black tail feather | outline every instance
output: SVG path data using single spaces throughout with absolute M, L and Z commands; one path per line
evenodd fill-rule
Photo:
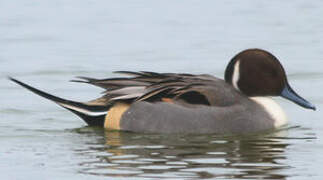
M 74 101 L 68 100 L 55 96 L 52 95 L 40 90 L 30 86 L 26 84 L 11 77 L 8 77 L 10 80 L 33 92 L 38 95 L 50 100 L 54 102 L 68 110 L 74 113 L 80 117 L 90 126 L 103 126 L 104 124 L 104 119 L 107 112 L 109 108 L 109 106 L 90 105 Z

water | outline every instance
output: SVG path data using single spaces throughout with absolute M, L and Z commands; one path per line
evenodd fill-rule
M 240 1 L 225 1 L 221 2 L 188 0 L 184 1 L 150 1 L 146 0 L 102 1 L 61 1 L 37 0 L 24 1 L 0 1 L 0 94 L 0 179 L 104 179 L 108 177 L 116 179 L 132 178 L 137 179 L 169 178 L 174 179 L 218 178 L 237 179 L 265 178 L 274 179 L 322 179 L 323 147 L 322 98 L 323 77 L 322 66 L 323 49 L 322 42 L 323 36 L 322 1 Z M 121 70 L 151 70 L 161 72 L 207 73 L 222 77 L 226 65 L 232 56 L 241 50 L 252 47 L 262 48 L 272 52 L 280 59 L 286 70 L 291 84 L 298 93 L 317 106 L 318 111 L 308 111 L 284 100 L 277 99 L 286 111 L 290 120 L 288 128 L 280 131 L 247 136 L 179 135 L 140 134 L 120 132 L 107 132 L 97 128 L 89 128 L 75 116 L 54 104 L 35 95 L 8 81 L 6 77 L 10 75 L 56 95 L 70 99 L 86 101 L 97 97 L 102 90 L 91 86 L 66 82 L 76 76 L 109 77 L 113 76 L 112 71 Z

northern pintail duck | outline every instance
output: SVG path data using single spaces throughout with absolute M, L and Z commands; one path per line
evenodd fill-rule
M 287 123 L 286 115 L 280 106 L 270 96 L 280 96 L 294 102 L 302 107 L 315 110 L 315 106 L 308 102 L 293 91 L 288 82 L 284 69 L 276 57 L 266 51 L 259 49 L 247 49 L 234 56 L 227 66 L 225 72 L 225 80 L 220 79 L 213 76 L 204 74 L 200 75 L 168 73 L 119 71 L 116 73 L 127 74 L 127 77 L 100 79 L 83 77 L 72 81 L 91 84 L 105 89 L 104 96 L 88 102 L 79 102 L 68 100 L 51 95 L 12 78 L 11 80 L 33 92 L 52 101 L 76 114 L 90 126 L 100 126 L 109 129 L 137 132 L 162 133 L 216 133 L 221 134 L 230 133 L 250 133 L 277 128 Z

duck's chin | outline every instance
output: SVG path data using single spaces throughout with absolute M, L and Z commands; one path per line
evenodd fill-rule
M 274 121 L 274 126 L 277 128 L 287 124 L 288 121 L 285 113 L 278 103 L 277 103 L 270 97 L 250 97 L 250 99 L 261 105 L 267 113 L 271 116 Z

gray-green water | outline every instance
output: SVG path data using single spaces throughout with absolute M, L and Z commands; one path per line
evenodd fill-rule
M 322 179 L 323 149 L 322 95 L 323 81 L 323 43 L 323 2 L 302 0 L 294 1 L 201 1 L 193 0 L 179 1 L 167 0 L 159 1 L 137 0 L 111 1 L 66 1 L 34 0 L 26 1 L 12 0 L 0 2 L 0 175 L 0 179 L 82 179 L 131 178 L 138 179 L 165 178 L 194 179 L 198 178 L 243 179 L 261 178 L 278 179 Z M 297 92 L 317 106 L 317 111 L 309 111 L 281 99 L 277 99 L 289 116 L 289 128 L 278 132 L 239 137 L 208 135 L 156 135 L 115 132 L 106 132 L 101 129 L 86 127 L 84 123 L 72 114 L 50 102 L 30 93 L 7 80 L 6 76 L 10 75 L 56 95 L 75 100 L 88 100 L 99 96 L 101 89 L 85 85 L 67 82 L 75 76 L 91 76 L 101 78 L 113 76 L 112 71 L 121 70 L 145 70 L 163 72 L 207 73 L 222 77 L 226 64 L 234 54 L 243 49 L 253 47 L 263 48 L 272 52 L 280 59 L 286 70 L 291 84 Z

